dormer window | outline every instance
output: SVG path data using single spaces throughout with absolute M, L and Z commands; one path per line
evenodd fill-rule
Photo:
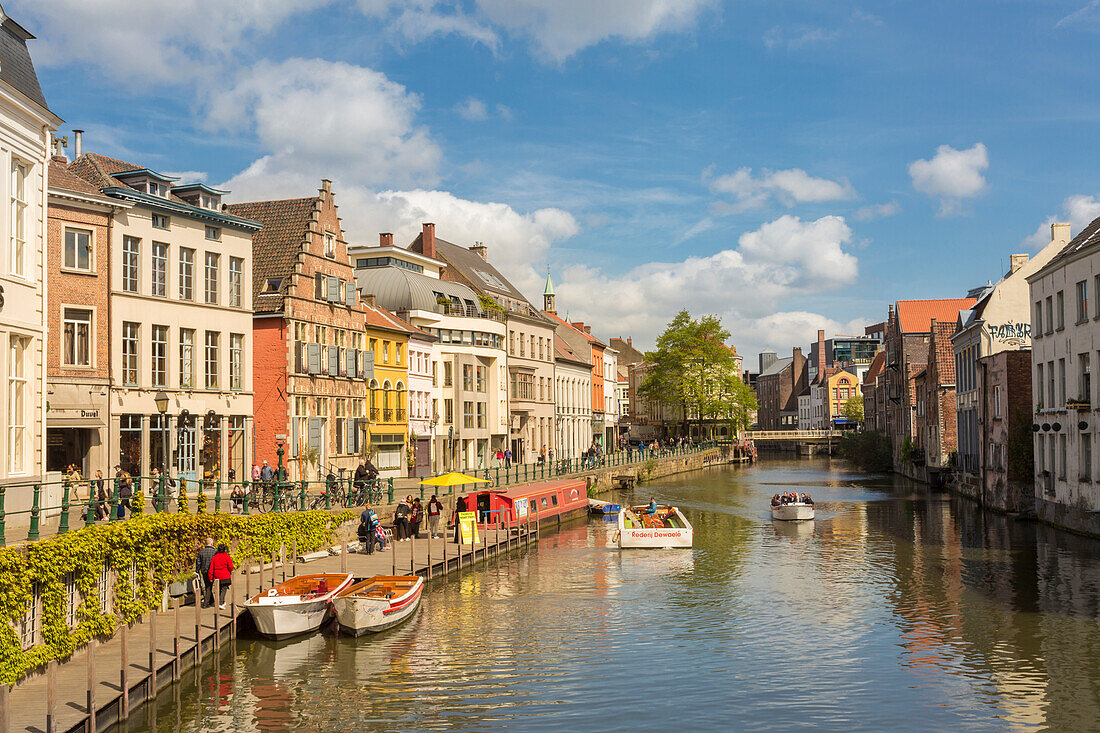
M 148 191 L 151 195 L 162 196 L 162 190 L 160 184 L 156 182 L 148 182 Z
M 263 294 L 272 294 L 277 293 L 280 291 L 282 283 L 282 278 L 270 278 L 266 280 Z
M 222 196 L 230 192 L 213 188 L 201 183 L 191 183 L 172 187 L 171 192 L 185 202 L 195 207 L 213 211 L 220 211 Z
M 220 241 L 220 228 L 212 226 L 205 226 L 205 239 L 213 241 Z

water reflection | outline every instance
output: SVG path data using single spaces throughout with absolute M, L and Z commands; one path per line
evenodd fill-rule
M 491 561 L 474 572 L 432 583 L 416 618 L 387 633 L 355 639 L 325 633 L 286 642 L 244 641 L 157 701 L 157 708 L 129 725 L 134 730 L 430 730 L 443 729 L 604 730 L 818 728 L 831 729 L 1092 730 L 1100 716 L 1100 657 L 1096 635 L 1100 598 L 1100 543 L 979 511 L 973 505 L 899 479 L 860 476 L 838 462 L 820 459 L 698 472 L 651 485 L 622 501 L 658 496 L 681 505 L 696 529 L 693 551 L 617 551 L 610 539 L 615 528 L 602 520 L 568 525 L 536 546 Z M 816 522 L 774 522 L 767 507 L 770 496 L 788 486 L 810 493 L 819 504 Z

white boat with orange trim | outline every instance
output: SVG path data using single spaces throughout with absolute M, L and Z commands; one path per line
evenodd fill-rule
M 411 617 L 419 605 L 425 581 L 419 576 L 375 576 L 349 586 L 333 597 L 333 605 L 337 620 L 343 630 L 356 636 L 366 633 L 375 633 L 391 628 Z
M 353 583 L 353 576 L 348 573 L 319 573 L 296 576 L 250 598 L 244 605 L 250 611 L 258 631 L 265 636 L 272 638 L 283 638 L 318 630 L 331 612 L 333 597 Z
M 693 528 L 681 511 L 675 506 L 657 506 L 655 511 L 651 511 L 649 506 L 624 507 L 618 516 L 618 530 L 616 540 L 620 549 L 627 548 L 691 548 L 693 543 Z

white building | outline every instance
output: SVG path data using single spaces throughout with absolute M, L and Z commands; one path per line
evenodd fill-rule
M 227 480 L 231 469 L 237 481 L 248 477 L 253 454 L 252 237 L 261 224 L 222 212 L 221 198 L 226 192 L 200 184 L 176 185 L 176 179 L 141 166 L 93 153 L 80 154 L 69 169 L 108 196 L 131 205 L 114 213 L 112 227 L 110 287 L 111 460 L 133 475 L 146 475 L 170 462 L 172 473 L 186 479 Z M 160 415 L 154 398 L 162 391 L 169 397 L 167 413 Z
M 433 406 L 438 398 L 438 391 L 433 382 L 432 368 L 434 339 L 426 334 L 412 333 L 409 338 L 408 349 L 407 407 L 408 405 L 409 444 L 413 451 L 414 476 L 421 477 L 433 475 L 436 469 L 432 460 L 434 443 L 433 434 L 438 417 L 433 412 Z
M 559 336 L 555 334 L 555 392 L 556 414 L 555 459 L 577 459 L 592 444 L 592 365 Z
M 604 412 L 605 438 L 603 444 L 607 452 L 617 451 L 621 411 L 618 393 L 618 351 L 607 345 L 603 350 Z
M 1100 282 L 1100 217 L 1085 228 L 1027 280 L 1030 287 L 1034 423 L 1040 427 L 1034 434 L 1035 494 L 1039 517 L 1077 530 L 1100 532 L 1100 486 L 1097 459 L 1097 435 L 1100 423 L 1091 405 L 1098 400 L 1092 365 L 1100 361 L 1100 301 L 1096 297 Z
M 0 209 L 0 317 L 0 430 L 0 483 L 28 484 L 25 489 L 7 492 L 7 512 L 29 509 L 33 492 L 29 483 L 43 474 L 45 457 L 46 329 L 47 266 L 45 254 L 47 210 L 47 168 L 51 150 L 51 133 L 62 121 L 47 108 L 26 44 L 33 36 L 0 10 L 0 158 L 0 165 L 5 173 L 0 193 L 6 203 Z
M 812 387 L 803 391 L 798 397 L 798 430 L 808 430 L 814 428 L 814 406 L 811 391 Z
M 437 472 L 490 467 L 495 450 L 505 448 L 508 431 L 507 369 L 505 349 L 506 329 L 503 312 L 485 309 L 472 289 L 460 283 L 439 279 L 443 262 L 429 255 L 393 246 L 392 235 L 382 234 L 380 247 L 349 246 L 349 255 L 355 268 L 358 288 L 364 296 L 374 295 L 378 304 L 437 339 L 432 352 L 432 372 L 437 403 L 432 412 L 439 418 L 435 426 L 433 458 Z M 434 253 L 434 224 L 426 224 L 417 239 L 428 253 Z

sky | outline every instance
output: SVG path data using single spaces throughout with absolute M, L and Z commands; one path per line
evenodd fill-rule
M 1035 252 L 1048 241 L 1051 221 L 1070 221 L 1074 235 L 1100 213 L 1097 73 L 1100 0 L 857 2 L 670 0 L 191 0 L 7 0 L 4 10 L 38 37 L 29 44 L 49 106 L 72 128 L 86 129 L 84 148 L 231 190 L 230 201 L 307 196 L 332 178 L 348 242 L 375 244 L 379 232 L 392 232 L 403 246 L 430 220 L 445 241 L 487 244 L 490 260 L 538 305 L 547 271 L 553 272 L 559 313 L 589 323 L 599 337 L 629 336 L 646 348 L 677 311 L 718 315 L 747 361 L 766 346 L 782 352 L 812 341 L 818 328 L 841 335 L 885 319 L 888 303 L 898 299 L 955 297 L 1004 273 L 1010 253 Z

